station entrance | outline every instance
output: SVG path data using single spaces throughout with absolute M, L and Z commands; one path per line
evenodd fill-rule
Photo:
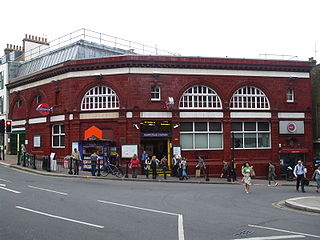
M 171 122 L 167 121 L 144 121 L 140 124 L 141 130 L 141 143 L 140 141 L 142 151 L 146 151 L 150 156 L 155 155 L 160 161 L 164 155 L 168 160 L 168 164 L 169 170 L 171 167 L 171 147 L 170 149 L 171 143 Z

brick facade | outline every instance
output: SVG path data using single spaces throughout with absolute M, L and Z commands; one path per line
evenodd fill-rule
M 94 125 L 103 131 L 103 138 L 112 139 L 119 148 L 122 144 L 141 144 L 140 130 L 132 126 L 146 120 L 169 120 L 172 126 L 187 121 L 218 121 L 222 123 L 223 129 L 223 148 L 219 150 L 183 150 L 181 154 L 191 160 L 195 160 L 198 155 L 202 155 L 207 159 L 210 170 L 210 175 L 218 175 L 221 171 L 222 160 L 230 161 L 232 157 L 231 128 L 231 123 L 235 121 L 266 121 L 270 123 L 271 129 L 271 146 L 267 149 L 236 149 L 234 153 L 235 161 L 240 165 L 246 161 L 254 165 L 258 176 L 266 176 L 268 162 L 272 161 L 279 167 L 279 151 L 300 151 L 305 153 L 306 164 L 311 168 L 312 162 L 312 116 L 311 83 L 308 75 L 311 67 L 310 62 L 206 58 L 130 56 L 121 56 L 86 60 L 70 61 L 29 76 L 21 78 L 9 84 L 10 93 L 10 118 L 15 122 L 26 120 L 26 138 L 28 142 L 27 151 L 45 156 L 54 151 L 60 158 L 71 153 L 71 143 L 83 140 L 85 130 Z M 218 110 L 185 110 L 179 109 L 179 99 L 186 90 L 194 85 L 202 85 L 213 89 L 221 99 L 222 109 Z M 270 101 L 270 110 L 230 110 L 230 99 L 237 90 L 245 86 L 252 86 L 258 88 L 264 92 Z M 87 91 L 96 86 L 106 86 L 110 88 L 117 94 L 120 105 L 119 109 L 99 111 L 81 111 L 81 101 Z M 304 134 L 279 134 L 279 120 L 288 121 L 302 121 L 304 126 Z M 65 148 L 52 148 L 52 124 L 64 124 L 65 130 Z M 180 118 L 180 112 L 199 112 L 204 113 L 213 112 L 222 113 L 223 117 Z M 40 95 L 43 102 L 53 107 L 53 112 L 47 116 L 43 116 L 35 109 L 38 105 L 35 97 Z M 150 88 L 155 85 L 160 86 L 161 90 L 161 101 L 151 101 L 150 94 Z M 180 145 L 180 128 L 172 128 L 172 135 L 169 139 L 171 146 Z M 166 113 L 172 113 L 172 117 L 164 118 L 143 118 L 141 112 Z M 289 87 L 295 90 L 295 101 L 291 103 L 286 102 L 286 91 Z M 164 101 L 168 97 L 173 97 L 175 101 L 173 111 L 166 111 Z M 83 113 L 106 113 L 105 117 L 84 117 Z M 33 136 L 41 136 L 41 148 L 33 146 Z M 238 113 L 245 112 L 250 116 L 237 118 L 230 116 L 232 112 Z M 52 116 L 64 116 L 64 120 L 60 121 L 52 120 Z M 256 117 L 261 112 L 271 114 L 266 118 Z M 33 118 L 37 122 L 39 118 L 46 118 L 40 123 L 31 123 Z M 190 169 L 194 169 L 195 162 L 190 161 Z M 279 118 L 279 113 L 289 113 L 284 117 Z M 300 117 L 290 116 L 291 113 L 298 113 Z M 22 105 L 18 107 L 18 100 L 22 101 Z M 16 124 L 14 127 L 23 127 Z

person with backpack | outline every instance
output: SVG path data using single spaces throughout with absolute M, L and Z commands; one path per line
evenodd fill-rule
M 298 164 L 294 167 L 294 169 L 293 173 L 297 180 L 296 185 L 296 190 L 299 191 L 299 185 L 301 185 L 301 188 L 302 192 L 305 192 L 304 187 L 305 183 L 304 183 L 306 176 L 306 169 L 303 164 L 301 160 L 298 160 Z

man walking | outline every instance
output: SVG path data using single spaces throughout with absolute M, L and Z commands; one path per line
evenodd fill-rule
M 296 186 L 296 190 L 299 191 L 299 186 L 301 183 L 301 188 L 302 192 L 305 192 L 304 187 L 304 180 L 306 176 L 306 170 L 304 166 L 303 165 L 301 160 L 299 160 L 297 165 L 295 167 L 293 172 L 297 180 Z
M 79 151 L 77 151 L 77 148 L 74 148 L 74 151 L 72 152 L 72 156 L 74 163 L 74 175 L 79 175 L 79 167 L 81 159 L 81 157 Z
M 91 172 L 92 176 L 95 176 L 96 167 L 98 158 L 99 157 L 96 153 L 95 151 L 92 155 L 91 153 Z

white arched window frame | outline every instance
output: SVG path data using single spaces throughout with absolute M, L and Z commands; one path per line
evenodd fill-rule
M 179 106 L 180 109 L 222 109 L 222 105 L 220 97 L 217 94 L 214 90 L 206 86 L 202 85 L 196 85 L 189 88 L 189 89 L 184 92 L 180 99 Z
M 244 109 L 244 110 L 248 109 L 253 110 L 251 109 L 260 110 L 269 110 L 270 106 L 269 101 L 265 93 L 258 88 L 251 86 L 246 86 L 237 90 L 233 95 L 230 102 L 230 109 Z
M 110 88 L 105 86 L 97 86 L 92 88 L 84 95 L 84 96 L 81 103 L 81 110 L 104 110 L 115 109 L 119 109 L 119 102 L 118 97 L 114 91 Z

